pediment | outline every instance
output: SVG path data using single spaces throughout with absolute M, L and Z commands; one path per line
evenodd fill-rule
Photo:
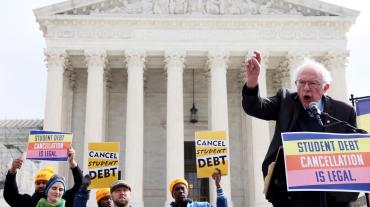
M 181 15 L 188 16 L 233 15 L 241 15 L 245 16 L 256 15 L 269 15 L 324 16 L 332 16 L 355 17 L 360 13 L 357 11 L 316 0 L 227 0 L 71 0 L 34 10 L 37 16 L 55 16 L 53 15 L 64 16 L 86 15 L 95 16 L 136 16 L 140 15 L 151 16 L 160 16 Z

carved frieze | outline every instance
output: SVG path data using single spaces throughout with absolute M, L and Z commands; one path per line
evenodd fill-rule
M 201 15 L 279 15 L 284 14 L 306 16 L 335 16 L 338 14 L 331 13 L 314 9 L 282 0 L 269 1 L 253 0 L 139 0 L 107 0 L 107 1 L 96 3 L 90 5 L 72 9 L 58 13 L 61 15 L 105 15 L 109 14 L 122 15 Z
M 138 19 L 127 19 L 118 20 L 92 19 L 66 20 L 53 20 L 48 21 L 44 36 L 48 39 L 72 39 L 112 40 L 139 39 L 151 40 L 162 39 L 165 35 L 167 40 L 196 41 L 209 41 L 217 38 L 224 37 L 225 41 L 268 40 L 347 40 L 345 35 L 349 27 L 348 22 L 336 21 L 329 22 L 319 21 L 288 21 L 284 20 L 278 21 L 274 20 L 258 21 L 254 21 L 250 19 L 237 19 L 228 21 L 215 19 L 211 21 L 201 19 L 197 20 L 171 19 L 171 21 L 164 19 L 152 19 L 148 18 Z M 217 36 L 207 30 L 214 30 L 218 32 L 227 32 L 227 34 L 220 34 Z M 146 32 L 136 32 L 142 28 L 145 28 Z M 229 33 L 228 30 L 237 30 L 237 32 Z M 188 35 L 182 35 L 186 32 Z M 46 23 L 41 21 L 40 24 Z M 166 30 L 165 34 L 162 30 Z M 192 30 L 192 33 L 187 31 Z

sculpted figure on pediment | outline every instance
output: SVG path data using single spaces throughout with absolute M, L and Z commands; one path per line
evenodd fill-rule
M 194 14 L 204 14 L 205 12 L 205 10 L 203 0 L 189 0 L 189 6 L 188 4 L 189 12 L 189 13 Z
M 127 14 L 137 14 L 142 13 L 141 1 L 133 0 L 123 0 L 123 4 L 122 13 Z
M 271 14 L 281 14 L 284 12 L 277 10 L 279 9 L 276 9 L 272 8 L 272 1 L 269 1 L 264 4 L 260 6 L 259 11 L 260 14 L 270 15 Z
M 223 4 L 225 3 L 224 0 L 207 0 L 206 5 L 206 13 L 209 14 L 224 14 L 225 5 Z
M 236 0 L 227 0 L 228 6 L 229 4 L 228 9 L 228 13 L 236 15 L 234 14 L 240 14 L 241 12 L 238 6 L 235 1 Z
M 154 4 L 153 0 L 144 0 L 140 1 L 142 2 L 141 8 L 143 14 L 153 14 L 153 4 Z
M 169 14 L 169 0 L 154 0 L 153 7 L 153 13 L 156 14 Z
M 251 0 L 243 0 L 241 8 L 241 12 L 242 14 L 253 15 L 258 13 L 257 6 L 257 4 Z
M 186 14 L 188 9 L 188 1 L 190 0 L 169 0 L 169 10 L 170 14 Z

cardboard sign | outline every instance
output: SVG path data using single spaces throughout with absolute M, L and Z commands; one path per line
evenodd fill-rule
M 198 178 L 210 177 L 215 172 L 220 171 L 222 175 L 228 175 L 229 163 L 229 157 L 228 153 L 229 149 L 229 144 L 226 138 L 226 131 L 203 131 L 201 132 L 196 132 L 195 135 L 196 157 L 197 175 Z
M 88 189 L 101 188 L 109 188 L 112 182 L 118 180 L 119 157 L 120 147 L 120 142 L 100 142 L 98 143 L 88 143 L 88 172 L 91 178 L 91 183 Z
M 47 131 L 31 131 L 29 136 L 28 143 L 26 159 L 38 160 L 55 161 L 67 161 L 68 157 L 67 150 L 71 145 L 73 137 L 72 133 L 59 132 Z
M 370 192 L 370 134 L 345 134 L 302 132 L 294 132 L 292 133 L 282 133 L 282 137 L 284 150 L 284 154 L 287 182 L 288 191 L 305 191 L 309 190 L 316 191 L 329 191 L 362 192 Z

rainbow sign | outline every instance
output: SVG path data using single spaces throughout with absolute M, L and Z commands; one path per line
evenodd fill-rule
M 347 134 L 325 133 L 301 132 L 292 132 L 290 133 L 282 133 L 282 137 L 284 152 L 285 166 L 288 191 L 333 191 L 356 192 L 370 192 L 370 134 Z
M 368 132 L 370 132 L 370 98 L 366 98 L 368 99 L 363 99 L 357 100 L 356 104 L 356 108 L 357 118 L 358 127 L 367 131 Z
M 57 161 L 67 161 L 68 157 L 67 150 L 71 145 L 73 137 L 72 133 L 61 132 L 45 131 L 31 131 L 29 135 L 27 151 L 26 159 L 36 160 Z

